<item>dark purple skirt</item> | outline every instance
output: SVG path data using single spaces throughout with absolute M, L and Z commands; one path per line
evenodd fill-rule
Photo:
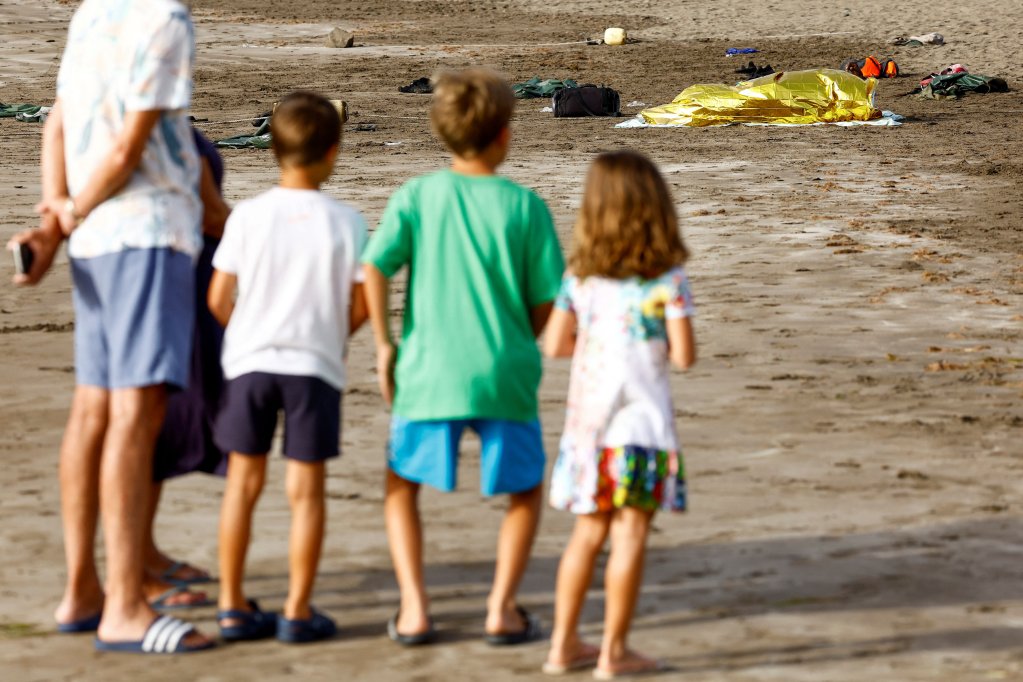
M 219 240 L 209 236 L 204 236 L 204 246 L 196 265 L 196 319 L 188 389 L 170 394 L 164 426 L 156 444 L 153 471 L 155 481 L 161 481 L 195 471 L 222 475 L 226 474 L 227 458 L 213 443 L 212 429 L 224 385 L 221 363 L 223 329 L 209 311 L 206 300 L 213 269 L 212 262 Z

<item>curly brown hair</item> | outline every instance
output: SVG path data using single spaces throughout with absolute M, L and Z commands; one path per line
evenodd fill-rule
M 575 225 L 572 250 L 569 260 L 571 270 L 577 277 L 600 276 L 616 279 L 624 279 L 636 276 L 648 279 L 657 277 L 686 261 L 689 253 L 682 240 L 676 212 L 670 191 L 653 162 L 637 151 L 624 150 L 600 154 L 593 162 L 587 176 L 582 204 Z

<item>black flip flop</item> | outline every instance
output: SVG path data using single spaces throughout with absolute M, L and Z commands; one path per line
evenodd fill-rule
M 492 646 L 512 646 L 540 640 L 543 636 L 539 619 L 520 606 L 515 607 L 525 624 L 523 629 L 515 632 L 494 634 L 486 633 L 485 638 L 487 643 Z
M 419 646 L 429 644 L 434 642 L 436 638 L 436 632 L 431 618 L 429 622 L 429 629 L 424 632 L 408 635 L 400 633 L 397 628 L 397 623 L 399 616 L 400 610 L 388 621 L 387 628 L 388 635 L 391 640 L 404 646 Z

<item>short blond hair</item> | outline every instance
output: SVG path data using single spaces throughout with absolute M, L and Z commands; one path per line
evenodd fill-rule
M 495 72 L 488 69 L 475 68 L 457 71 L 444 71 L 434 77 L 434 90 L 430 113 L 431 124 L 434 132 L 455 155 L 465 158 L 474 158 L 486 150 L 509 124 L 515 107 L 514 93 L 508 83 Z

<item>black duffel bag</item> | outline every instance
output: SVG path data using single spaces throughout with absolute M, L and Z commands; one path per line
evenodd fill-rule
M 556 92 L 553 96 L 553 111 L 555 117 L 619 116 L 620 116 L 620 97 L 618 92 L 610 88 L 593 85 L 584 85 L 574 88 L 564 88 Z

